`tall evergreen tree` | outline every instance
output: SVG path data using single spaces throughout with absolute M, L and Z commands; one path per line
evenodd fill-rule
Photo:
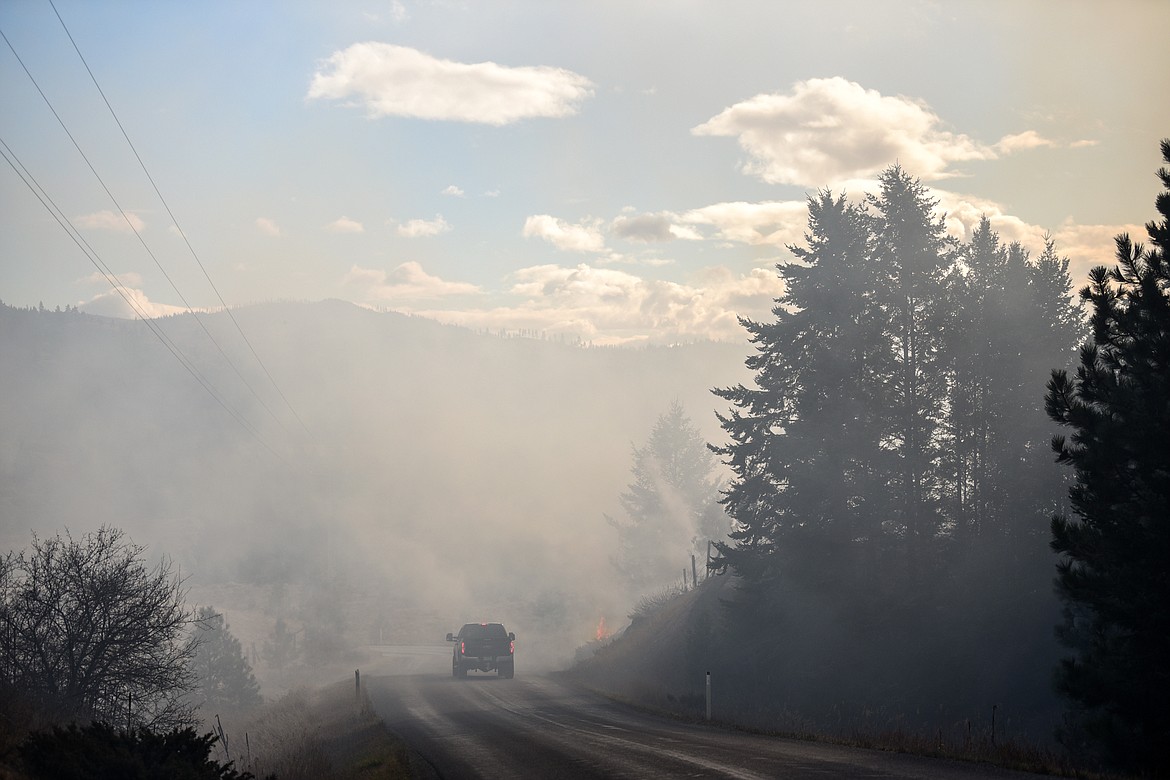
M 682 569 L 689 566 L 691 554 L 705 554 L 707 539 L 722 539 L 727 532 L 728 522 L 718 503 L 718 486 L 712 474 L 716 464 L 699 430 L 690 420 L 677 400 L 656 422 L 645 446 L 633 448 L 632 482 L 619 498 L 627 518 L 622 522 L 608 518 L 618 531 L 620 547 L 614 563 L 630 585 L 640 589 L 664 585 L 677 580 Z
M 943 219 L 933 214 L 936 202 L 920 182 L 895 164 L 880 176 L 881 191 L 868 199 L 877 215 L 875 259 L 884 277 L 878 291 L 889 329 L 889 370 L 884 394 L 890 408 L 886 440 L 898 463 L 894 476 L 899 498 L 895 529 L 906 537 L 912 557 L 916 560 L 925 543 L 937 537 L 944 521 L 938 465 L 942 452 L 938 433 L 945 407 L 948 360 L 945 336 L 952 327 L 948 278 L 955 262 L 955 242 L 946 235 Z
M 950 484 L 948 513 L 957 536 L 964 537 L 977 533 L 985 526 L 992 511 L 988 501 L 996 492 L 991 490 L 989 469 L 994 467 L 988 450 L 990 442 L 989 413 L 997 405 L 991 378 L 998 355 L 992 329 L 995 325 L 996 305 L 1006 287 L 1007 248 L 1002 246 L 985 215 L 964 248 L 961 256 L 968 272 L 953 275 L 955 324 L 949 346 L 952 375 L 949 391 L 949 406 L 944 433 L 943 468 Z
M 1073 430 L 1071 436 L 1052 440 L 1059 462 L 1073 467 L 1076 481 L 1069 493 L 1073 518 L 1059 513 L 1052 520 L 1052 548 L 1059 554 L 1057 590 L 1066 608 L 1059 636 L 1075 655 L 1060 662 L 1056 687 L 1075 707 L 1061 738 L 1070 746 L 1097 751 L 1110 765 L 1155 774 L 1170 772 L 1170 708 L 1170 578 L 1167 574 L 1170 557 L 1170 255 L 1170 169 L 1157 171 L 1165 189 L 1155 201 L 1161 219 L 1147 224 L 1151 245 L 1148 249 L 1122 235 L 1116 238 L 1118 266 L 1094 268 L 1081 295 L 1091 308 L 1091 340 L 1082 347 L 1076 377 L 1055 370 L 1047 388 L 1046 407 L 1053 420 Z M 1170 165 L 1170 140 L 1161 141 L 1164 161 Z
M 943 478 L 949 482 L 947 518 L 957 539 L 966 540 L 978 536 L 1017 540 L 1021 534 L 1038 533 L 1040 525 L 1032 519 L 1043 515 L 1059 497 L 1058 473 L 1040 453 L 1050 434 L 1041 399 L 1032 390 L 1042 381 L 1039 366 L 1066 365 L 1081 332 L 1079 312 L 1068 304 L 1071 288 L 1067 259 L 1056 257 L 1053 241 L 1048 240 L 1044 254 L 1034 263 L 1020 244 L 1002 245 L 985 216 L 962 249 L 962 271 L 952 275 L 953 327 L 948 344 L 950 367 L 949 403 L 944 416 Z
M 876 415 L 883 402 L 875 377 L 884 371 L 882 346 L 884 326 L 874 302 L 878 278 L 870 258 L 870 217 L 840 196 L 824 191 L 808 200 L 809 220 L 804 246 L 790 247 L 797 261 L 777 266 L 787 290 L 773 308 L 774 322 L 742 321 L 757 352 L 746 363 L 756 374 L 754 387 L 738 385 L 713 391 L 735 407 L 719 419 L 732 442 L 714 449 L 732 469 L 736 478 L 725 492 L 724 503 L 736 526 L 728 541 L 719 545 L 723 563 L 753 583 L 772 579 L 784 563 L 807 560 L 812 547 L 848 545 L 875 538 L 888 508 Z
M 198 647 L 190 666 L 197 682 L 191 696 L 207 718 L 218 713 L 247 711 L 262 703 L 259 687 L 250 665 L 244 656 L 240 642 L 231 632 L 223 615 L 208 606 L 199 609 L 193 634 Z

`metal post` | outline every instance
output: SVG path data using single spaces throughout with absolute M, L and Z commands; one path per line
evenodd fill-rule
M 360 680 L 360 670 L 355 669 L 355 698 L 360 701 L 360 693 L 361 689 Z
M 711 679 L 711 675 L 710 671 L 706 671 L 706 720 L 711 720 L 712 716 L 712 702 Z
M 697 571 L 697 564 L 696 557 L 693 553 L 691 556 L 692 574 L 692 581 L 693 587 L 697 587 L 698 582 Z

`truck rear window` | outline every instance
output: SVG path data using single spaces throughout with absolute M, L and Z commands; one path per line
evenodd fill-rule
M 503 625 L 498 623 L 491 623 L 489 624 L 468 624 L 464 625 L 459 634 L 460 638 L 467 639 L 493 639 L 506 638 L 507 634 Z

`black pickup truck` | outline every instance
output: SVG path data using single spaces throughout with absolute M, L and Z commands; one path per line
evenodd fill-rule
M 457 634 L 447 633 L 446 640 L 455 643 L 452 661 L 452 673 L 455 678 L 465 678 L 469 670 L 477 670 L 485 672 L 496 670 L 499 677 L 510 678 L 514 677 L 514 650 L 515 634 L 507 632 L 501 623 L 470 623 L 464 625 Z

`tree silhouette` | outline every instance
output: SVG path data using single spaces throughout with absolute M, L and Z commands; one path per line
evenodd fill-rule
M 296 643 L 296 632 L 290 630 L 288 625 L 282 617 L 278 617 L 274 624 L 273 629 L 263 643 L 262 651 L 263 659 L 279 671 L 284 669 L 298 659 L 301 653 Z
M 907 541 L 914 572 L 943 525 L 942 488 L 938 463 L 941 453 L 939 430 L 943 420 L 949 364 L 946 337 L 952 326 L 948 279 L 956 254 L 955 242 L 946 235 L 943 219 L 934 215 L 935 203 L 924 186 L 896 164 L 880 175 L 881 192 L 869 197 L 869 204 L 876 213 L 876 243 L 874 259 L 884 276 L 877 292 L 889 331 L 890 372 L 885 376 L 884 396 L 891 407 L 886 437 L 897 464 L 893 477 L 899 504 L 893 518 L 898 533 Z
M 946 515 L 953 537 L 966 544 L 979 535 L 1017 543 L 1021 536 L 1037 537 L 1046 531 L 1051 498 L 1062 489 L 1041 444 L 1050 438 L 1050 422 L 1043 410 L 1043 400 L 1036 391 L 1054 365 L 1067 364 L 1082 333 L 1080 309 L 1067 305 L 1071 287 L 1067 259 L 1057 257 L 1051 239 L 1041 257 L 1033 262 L 1020 244 L 1001 245 L 986 216 L 960 251 L 965 273 L 952 273 L 953 316 L 948 345 L 951 375 L 943 431 L 942 466 L 947 502 Z
M 730 441 L 714 449 L 734 474 L 724 491 L 724 504 L 735 525 L 727 541 L 719 544 L 720 564 L 738 575 L 720 636 L 735 664 L 743 696 L 805 690 L 804 707 L 820 708 L 826 696 L 876 698 L 910 713 L 943 695 L 975 707 L 990 685 L 1038 710 L 1051 706 L 1053 693 L 1034 670 L 1051 666 L 1057 651 L 1046 628 L 1056 607 L 1045 573 L 1050 563 L 1043 525 L 1064 491 L 1060 471 L 1043 452 L 1051 431 L 1039 390 L 1050 367 L 1069 363 L 1079 327 L 1068 297 L 1067 261 L 1057 257 L 1051 241 L 1034 263 L 1019 244 L 1003 245 L 986 219 L 962 245 L 947 236 L 928 190 L 896 165 L 882 174 L 880 192 L 855 206 L 844 196 L 822 191 L 808 201 L 808 225 L 802 245 L 789 247 L 795 259 L 777 267 L 785 288 L 768 321 L 743 321 L 755 352 L 746 360 L 754 381 L 713 391 L 732 405 L 719 419 Z M 991 680 L 984 659 L 1005 642 L 1018 642 L 1021 651 Z M 891 661 L 915 653 L 915 662 Z
M 30 551 L 14 552 L 0 560 L 0 674 L 65 719 L 97 719 L 117 723 L 166 728 L 189 723 L 193 717 L 185 696 L 194 684 L 188 664 L 195 651 L 188 633 L 193 617 L 184 605 L 182 587 L 166 560 L 149 570 L 143 559 L 144 548 L 130 543 L 119 529 L 104 527 L 77 540 L 68 534 L 42 540 L 34 537 Z
M 1076 377 L 1054 370 L 1045 400 L 1050 417 L 1073 432 L 1052 441 L 1060 463 L 1073 467 L 1076 480 L 1069 493 L 1073 518 L 1060 513 L 1052 518 L 1052 547 L 1059 555 L 1057 588 L 1065 609 L 1059 636 L 1075 655 L 1060 662 L 1057 687 L 1075 706 L 1060 737 L 1072 748 L 1096 752 L 1110 765 L 1157 775 L 1170 770 L 1170 711 L 1165 704 L 1170 694 L 1170 467 L 1170 207 L 1170 169 L 1157 172 L 1166 189 L 1155 200 L 1161 220 L 1146 224 L 1152 247 L 1146 248 L 1123 234 L 1116 238 L 1118 266 L 1094 268 L 1081 296 L 1091 308 L 1091 340 L 1082 347 Z M 1170 165 L 1170 140 L 1161 141 L 1163 159 Z
M 191 664 L 197 683 L 192 695 L 198 706 L 207 717 L 217 713 L 247 711 L 262 703 L 259 687 L 250 665 L 244 656 L 240 642 L 231 632 L 223 615 L 216 612 L 214 608 L 207 606 L 199 609 L 196 615 L 196 625 L 192 632 L 197 649 Z
M 688 566 L 690 554 L 705 554 L 707 539 L 722 539 L 727 532 L 728 522 L 718 503 L 718 486 L 712 475 L 716 463 L 700 433 L 677 400 L 656 422 L 645 446 L 633 448 L 632 482 L 619 498 L 627 518 L 623 521 L 606 518 L 618 531 L 619 545 L 614 564 L 626 581 L 635 588 L 660 587 L 678 579 L 680 570 Z
M 808 200 L 809 220 L 805 247 L 790 247 L 798 261 L 777 267 L 787 289 L 773 309 L 774 322 L 742 321 L 757 352 L 746 361 L 756 373 L 754 387 L 739 385 L 713 391 L 737 407 L 719 419 L 732 441 L 715 449 L 737 476 L 725 491 L 724 504 L 736 524 L 729 541 L 717 543 L 723 565 L 732 567 L 749 582 L 768 582 L 786 565 L 812 562 L 811 547 L 836 550 L 875 539 L 892 502 L 885 470 L 891 461 L 881 452 L 879 418 L 884 387 L 875 379 L 888 369 L 884 320 L 874 301 L 879 280 L 873 263 L 871 218 L 841 197 L 824 190 Z

